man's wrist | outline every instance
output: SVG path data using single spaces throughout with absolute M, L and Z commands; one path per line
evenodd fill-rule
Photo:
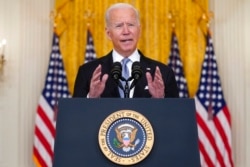
M 86 98 L 100 98 L 98 97 L 94 97 L 89 94 L 91 93 L 88 93 Z

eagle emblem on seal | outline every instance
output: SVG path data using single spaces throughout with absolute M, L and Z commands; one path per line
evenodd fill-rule
M 136 136 L 138 129 L 132 125 L 127 123 L 119 125 L 115 128 L 116 136 L 116 138 L 114 138 L 113 142 L 115 146 L 115 147 L 120 148 L 125 152 L 129 152 L 130 150 L 134 150 L 137 144 L 139 144 L 140 140 L 135 138 L 137 137 Z

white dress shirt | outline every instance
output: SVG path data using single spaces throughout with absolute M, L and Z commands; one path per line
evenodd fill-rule
M 133 62 L 138 61 L 139 63 L 140 59 L 140 55 L 137 49 L 128 57 L 130 60 L 127 64 L 128 69 L 129 69 L 130 76 L 131 76 L 132 66 Z M 113 62 L 121 62 L 124 57 L 117 52 L 118 51 L 113 50 L 112 54 L 113 60 Z M 134 88 L 130 90 L 130 92 L 129 97 L 132 98 L 134 93 Z M 132 79 L 129 83 L 130 86 L 131 84 L 133 80 Z

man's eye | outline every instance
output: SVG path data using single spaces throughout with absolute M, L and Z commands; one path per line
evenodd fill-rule
M 124 25 L 122 24 L 119 24 L 115 25 L 115 28 L 120 28 Z

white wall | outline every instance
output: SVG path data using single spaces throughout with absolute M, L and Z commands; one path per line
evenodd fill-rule
M 246 160 L 245 166 L 250 166 L 250 159 L 249 161 L 250 153 L 250 110 L 250 105 L 249 101 L 250 97 L 250 78 L 249 74 L 250 70 L 250 49 L 249 45 L 250 41 L 250 31 L 249 33 L 250 28 L 250 24 L 249 20 L 250 12 L 249 7 L 250 9 L 250 1 L 248 0 L 244 0 L 246 1 L 244 7 L 244 31 L 246 34 L 244 37 L 244 45 L 246 49 L 245 50 L 244 56 L 245 58 L 244 69 L 245 83 L 244 102 L 244 112 L 246 113 L 246 117 L 242 120 L 245 122 L 245 131 L 242 133 L 246 135 L 245 140 L 245 142 L 246 146 L 243 152 L 243 153 Z
M 29 167 L 33 166 L 32 157 L 32 152 L 34 121 L 34 117 L 38 101 L 43 85 L 49 57 L 51 45 L 51 35 L 50 12 L 54 4 L 51 0 L 0 0 L 0 41 L 3 37 L 7 39 L 6 52 L 5 52 L 7 61 L 5 65 L 4 77 L 0 77 L 0 167 Z
M 49 18 L 50 11 L 53 7 L 53 0 L 0 0 L 0 41 L 3 36 L 7 39 L 6 55 L 7 61 L 3 78 L 0 77 L 0 167 L 33 167 L 32 153 L 34 118 L 38 101 L 44 82 L 51 46 L 52 30 Z M 250 78 L 248 72 L 250 72 L 250 48 L 247 43 L 250 43 L 250 24 L 249 20 L 250 14 L 250 0 L 211 0 L 210 6 L 210 10 L 214 12 L 215 17 L 212 23 L 212 30 L 216 54 L 225 97 L 232 115 L 233 137 L 233 152 L 236 167 L 246 167 L 250 166 L 250 161 L 248 158 L 250 155 L 250 106 L 249 101 L 250 96 Z
M 214 12 L 214 17 L 212 24 L 215 48 L 215 52 L 218 60 L 219 71 L 222 81 L 222 85 L 227 103 L 231 112 L 232 120 L 233 144 L 233 150 L 235 166 L 238 167 L 246 167 L 250 166 L 250 162 L 249 158 L 250 154 L 250 113 L 249 115 L 250 107 L 249 103 L 250 93 L 250 75 L 248 74 L 250 71 L 250 49 L 249 45 L 250 41 L 250 31 L 249 33 L 250 25 L 249 21 L 250 13 L 249 9 L 250 7 L 250 0 L 212 0 L 210 6 L 210 10 Z

